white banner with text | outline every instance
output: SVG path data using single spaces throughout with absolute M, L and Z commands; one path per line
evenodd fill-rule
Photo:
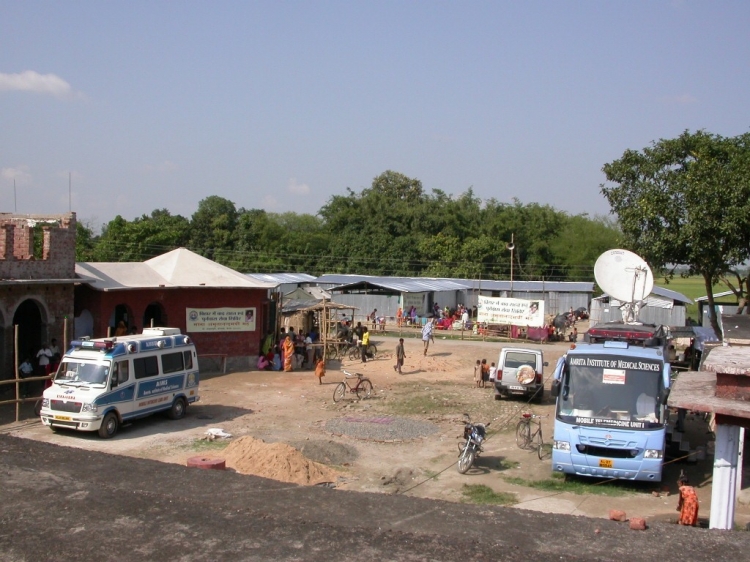
M 211 309 L 203 308 L 186 308 L 186 328 L 187 332 L 224 332 L 247 331 L 255 331 L 256 327 L 256 308 L 234 308 L 224 307 Z
M 545 323 L 543 300 L 527 300 L 521 299 L 488 297 L 479 295 L 478 303 L 477 321 L 489 324 L 510 325 L 532 327 L 543 327 Z

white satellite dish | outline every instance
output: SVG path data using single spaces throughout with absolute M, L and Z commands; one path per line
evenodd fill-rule
M 651 292 L 654 284 L 652 271 L 646 262 L 638 255 L 630 251 L 619 249 L 613 249 L 602 254 L 597 260 L 594 268 L 595 278 L 601 289 L 611 297 L 623 303 L 621 307 L 624 322 L 633 323 L 637 321 L 638 313 L 643 302 Z

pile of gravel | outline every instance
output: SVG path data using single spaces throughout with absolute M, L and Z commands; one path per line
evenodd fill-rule
M 437 432 L 439 428 L 433 423 L 405 418 L 385 416 L 362 416 L 353 415 L 329 420 L 325 424 L 325 430 L 337 435 L 344 435 L 361 439 L 380 441 L 401 441 L 421 438 Z

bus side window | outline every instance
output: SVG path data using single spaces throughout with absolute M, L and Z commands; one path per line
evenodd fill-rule
M 193 368 L 192 353 L 191 351 L 184 351 L 183 354 L 184 356 L 185 370 L 190 370 Z

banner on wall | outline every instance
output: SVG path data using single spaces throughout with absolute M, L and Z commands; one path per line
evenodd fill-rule
M 225 332 L 248 331 L 255 331 L 256 327 L 256 308 L 234 308 L 225 307 L 221 308 L 186 308 L 186 326 L 187 332 Z
M 545 323 L 543 300 L 527 300 L 521 299 L 488 297 L 479 295 L 478 302 L 477 321 L 492 324 L 534 327 L 543 327 Z
M 416 308 L 417 314 L 421 316 L 425 313 L 425 301 L 426 293 L 422 292 L 417 293 L 402 293 L 402 309 L 406 315 L 413 305 Z

